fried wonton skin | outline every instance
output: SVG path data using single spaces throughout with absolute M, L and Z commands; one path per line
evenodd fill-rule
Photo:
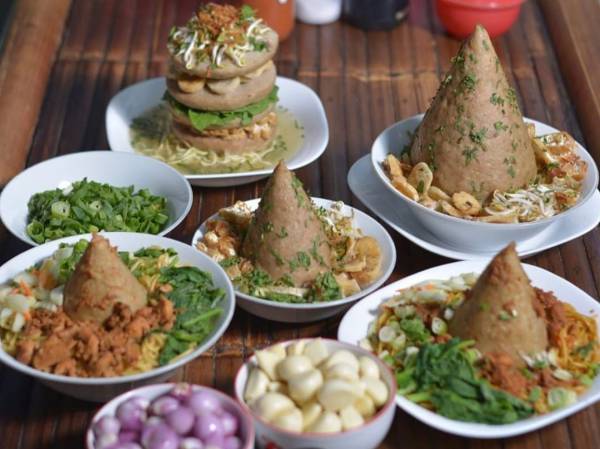
M 96 234 L 92 238 L 88 247 L 76 267 L 74 272 L 65 285 L 64 294 L 64 309 L 71 319 L 78 321 L 89 320 L 100 323 L 104 322 L 111 314 L 115 303 L 127 304 L 133 313 L 147 304 L 147 291 L 133 275 L 106 238 Z
M 514 89 L 510 86 L 488 34 L 483 27 L 477 26 L 474 32 L 462 45 L 415 134 L 410 153 L 412 163 L 427 162 L 434 172 L 433 184 L 451 195 L 458 192 L 469 192 L 479 200 L 484 200 L 495 190 L 505 191 L 526 186 L 536 176 L 537 170 L 533 145 L 523 120 Z
M 266 186 L 258 208 L 250 225 L 242 246 L 242 255 L 250 260 L 259 268 L 267 272 L 275 282 L 284 277 L 288 278 L 295 286 L 300 287 L 314 281 L 318 274 L 331 270 L 331 250 L 321 221 L 317 215 L 311 200 L 305 191 L 301 183 L 282 161 L 276 167 L 272 176 Z
M 471 339 L 475 341 L 475 345 L 483 354 L 504 353 L 511 357 L 516 366 L 524 365 L 523 355 L 533 354 L 547 350 L 548 340 L 546 325 L 542 317 L 538 316 L 534 307 L 536 293 L 521 265 L 513 242 L 493 258 L 469 294 L 469 298 L 458 308 L 449 324 L 450 334 L 467 340 Z

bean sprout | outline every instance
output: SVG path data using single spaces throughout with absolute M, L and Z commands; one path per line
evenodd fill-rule
M 171 54 L 175 57 L 180 57 L 186 69 L 192 69 L 200 62 L 207 61 L 221 68 L 222 64 L 225 55 L 238 66 L 241 67 L 245 65 L 245 53 L 261 49 L 268 44 L 264 36 L 269 29 L 262 20 L 254 17 L 240 19 L 241 25 L 233 25 L 223 30 L 218 36 L 214 36 L 204 28 L 195 15 L 184 26 L 173 28 L 170 34 L 167 46 Z M 241 36 L 242 40 L 233 38 L 236 33 L 236 26 L 245 27 Z

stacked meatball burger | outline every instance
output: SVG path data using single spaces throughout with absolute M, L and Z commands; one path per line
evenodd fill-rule
M 276 134 L 277 120 L 275 109 L 277 99 L 276 70 L 272 60 L 278 45 L 278 35 L 255 16 L 254 11 L 248 6 L 238 7 L 210 3 L 200 7 L 196 14 L 183 26 L 172 28 L 168 41 L 170 60 L 166 98 L 172 115 L 174 132 L 182 140 L 200 149 L 214 151 L 222 155 L 261 151 L 269 146 Z

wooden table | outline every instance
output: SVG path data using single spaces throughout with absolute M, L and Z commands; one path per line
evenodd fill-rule
M 60 154 L 91 149 L 107 149 L 103 114 L 110 98 L 126 85 L 165 73 L 166 63 L 165 39 L 172 24 L 184 22 L 195 7 L 196 0 L 78 0 L 22 0 L 15 3 L 0 62 L 0 124 L 1 184 L 6 182 L 23 167 Z M 299 80 L 319 92 L 327 112 L 331 136 L 327 152 L 317 161 L 297 173 L 314 196 L 339 199 L 362 208 L 352 196 L 346 184 L 347 169 L 370 148 L 372 140 L 389 124 L 425 110 L 459 43 L 445 35 L 434 14 L 432 1 L 414 0 L 409 19 L 391 32 L 364 32 L 341 23 L 321 27 L 298 25 L 293 35 L 281 47 L 276 59 L 279 73 Z M 600 40 L 597 35 L 600 13 L 597 0 L 540 0 L 527 2 L 515 27 L 496 43 L 501 60 L 518 92 L 526 115 L 570 132 L 600 160 L 600 69 Z M 0 448 L 5 449 L 82 448 L 86 426 L 98 405 L 65 397 L 2 365 L 0 369 Z M 393 427 L 382 448 L 493 448 L 600 449 L 600 406 L 596 405 L 542 430 L 507 440 L 477 441 L 452 436 L 433 430 L 398 410 Z M 249 352 L 275 341 L 302 336 L 335 336 L 339 318 L 297 326 L 264 321 L 237 309 L 232 324 L 215 348 L 184 368 L 177 378 L 216 387 L 231 393 L 234 374 Z M 600 285 L 600 232 L 597 228 L 585 236 L 526 260 L 561 275 L 598 299 Z M 194 188 L 194 205 L 186 221 L 172 235 L 188 243 L 196 227 L 217 209 L 236 200 L 259 196 L 263 182 L 234 188 L 212 189 Z M 446 262 L 394 234 L 399 260 L 391 280 Z M 1 262 L 28 248 L 0 227 Z

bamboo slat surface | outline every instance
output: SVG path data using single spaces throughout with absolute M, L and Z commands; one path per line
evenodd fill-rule
M 165 38 L 172 24 L 184 22 L 198 3 L 194 0 L 74 0 L 67 11 L 69 1 L 51 0 L 65 10 L 54 9 L 50 34 L 46 34 L 42 55 L 48 59 L 48 70 L 35 70 L 35 92 L 26 92 L 34 98 L 41 93 L 39 106 L 32 99 L 27 113 L 12 114 L 3 109 L 12 88 L 30 67 L 13 70 L 15 44 L 22 44 L 21 54 L 32 58 L 32 44 L 8 33 L 0 68 L 0 152 L 3 166 L 14 156 L 30 165 L 60 154 L 93 149 L 108 149 L 104 126 L 104 112 L 110 98 L 125 86 L 147 78 L 162 75 L 166 68 Z M 425 110 L 459 43 L 445 34 L 434 13 L 432 0 L 413 0 L 409 19 L 392 31 L 366 33 L 341 22 L 322 27 L 298 25 L 290 38 L 282 44 L 276 59 L 279 73 L 299 80 L 318 91 L 326 109 L 330 130 L 330 143 L 320 159 L 297 173 L 314 196 L 339 199 L 361 208 L 349 191 L 346 181 L 347 170 L 360 157 L 368 153 L 373 139 L 390 124 Z M 570 132 L 599 157 L 597 122 L 582 133 L 579 119 L 588 107 L 565 85 L 558 46 L 561 31 L 548 26 L 577 28 L 578 22 L 553 20 L 547 7 L 543 15 L 539 3 L 528 1 L 512 31 L 495 42 L 501 61 L 517 90 L 526 115 Z M 4 366 L 0 366 L 0 448 L 9 449 L 83 448 L 83 433 L 97 405 L 65 397 Z M 600 406 L 595 405 L 542 430 L 507 440 L 470 440 L 441 433 L 398 411 L 392 429 L 381 448 L 417 448 L 600 449 Z M 231 393 L 234 374 L 246 356 L 255 349 L 275 341 L 302 336 L 335 336 L 340 317 L 315 323 L 295 326 L 261 320 L 238 309 L 228 331 L 212 350 L 184 368 L 176 378 L 213 386 Z M 597 299 L 600 291 L 600 231 L 596 228 L 588 235 L 525 260 L 564 277 Z M 194 203 L 188 218 L 171 236 L 188 243 L 198 225 L 218 209 L 238 199 L 245 200 L 260 195 L 262 182 L 233 188 L 211 189 L 194 188 Z M 391 281 L 447 261 L 392 233 L 398 253 L 398 262 Z M 0 226 L 0 263 L 28 249 Z M 581 56 L 583 62 L 600 56 L 584 42 L 578 42 L 579 48 L 589 48 L 593 53 Z M 593 85 L 599 86 L 600 72 L 586 71 Z M 578 0 L 559 0 L 565 9 L 577 8 Z M 566 78 L 573 84 L 579 75 L 574 71 Z M 12 20 L 27 20 L 18 15 Z M 57 54 L 52 49 L 56 38 Z M 11 135 L 10 146 L 4 139 Z M 28 2 L 44 5 L 48 2 Z

